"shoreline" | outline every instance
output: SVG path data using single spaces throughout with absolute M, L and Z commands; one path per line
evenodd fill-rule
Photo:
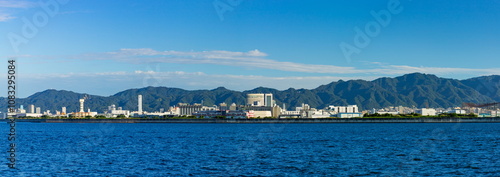
M 480 118 L 475 117 L 473 118 L 428 118 L 422 117 L 424 118 L 330 118 L 290 119 L 16 119 L 17 122 L 47 123 L 218 123 L 241 124 L 261 123 L 265 124 L 280 123 L 500 123 L 500 117 Z M 7 122 L 7 118 L 0 121 Z

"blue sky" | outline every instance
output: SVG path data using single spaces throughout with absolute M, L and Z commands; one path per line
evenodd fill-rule
M 25 97 L 46 89 L 70 90 L 77 92 L 107 96 L 126 89 L 153 86 L 177 87 L 191 90 L 202 89 L 211 89 L 221 86 L 234 90 L 247 90 L 261 86 L 280 89 L 295 88 L 312 88 L 338 80 L 362 79 L 371 80 L 380 77 L 392 77 L 415 72 L 435 74 L 441 77 L 460 79 L 500 73 L 498 62 L 500 41 L 500 0 L 481 1 L 405 0 L 300 1 L 296 0 L 198 0 L 194 1 L 160 0 L 123 0 L 119 1 L 99 0 L 46 0 L 36 1 L 14 0 L 0 0 L 0 56 L 6 60 L 14 57 L 18 62 L 18 96 Z

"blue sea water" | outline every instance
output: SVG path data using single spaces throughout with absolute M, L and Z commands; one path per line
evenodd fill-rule
M 17 123 L 17 169 L 9 169 L 6 164 L 8 145 L 7 138 L 2 139 L 4 163 L 0 167 L 0 176 L 460 176 L 500 176 L 500 124 L 493 123 L 487 124 L 480 123 L 404 124 L 132 124 L 24 123 Z M 8 125 L 4 124 L 6 137 Z

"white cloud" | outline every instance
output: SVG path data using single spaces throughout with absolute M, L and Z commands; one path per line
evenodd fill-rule
M 486 74 L 500 74 L 500 68 L 493 68 L 479 69 L 463 68 L 459 68 L 437 67 L 417 67 L 401 65 L 388 65 L 386 66 L 382 66 L 381 65 L 382 69 L 379 69 L 379 72 L 384 74 L 388 74 L 397 75 L 417 72 L 429 74 L 448 74 L 467 73 Z
M 0 8 L 29 8 L 34 6 L 36 5 L 32 2 L 20 0 L 0 0 Z
M 267 54 L 258 50 L 254 50 L 246 52 L 238 52 L 217 50 L 217 51 L 188 52 L 178 51 L 157 51 L 152 49 L 144 48 L 142 49 L 122 49 L 118 51 L 94 54 L 90 54 L 83 56 L 84 58 L 92 60 L 113 60 L 121 62 L 136 63 L 170 63 L 193 64 L 206 64 L 234 66 L 249 68 L 254 68 L 267 69 L 296 72 L 317 73 L 360 73 L 352 67 L 342 67 L 330 65 L 316 65 L 288 62 L 284 62 L 265 58 Z M 80 55 L 74 58 L 83 58 Z
M 188 52 L 178 51 L 159 51 L 147 48 L 140 49 L 122 49 L 117 51 L 111 52 L 92 54 L 88 54 L 84 56 L 76 56 L 75 58 L 83 58 L 93 60 L 112 60 L 120 62 L 124 62 L 137 64 L 146 63 L 169 63 L 192 64 L 207 64 L 233 66 L 246 68 L 259 69 L 265 69 L 294 72 L 307 73 L 336 74 L 372 74 L 393 75 L 417 72 L 432 74 L 461 73 L 492 74 L 500 74 L 500 69 L 496 68 L 482 69 L 455 68 L 435 67 L 419 67 L 400 65 L 393 65 L 377 62 L 370 62 L 369 65 L 373 66 L 372 69 L 362 69 L 354 67 L 349 67 L 329 65 L 320 65 L 280 61 L 267 58 L 268 54 L 257 50 L 245 52 L 221 51 L 223 50 L 197 52 L 193 51 Z
M 385 77 L 390 76 L 385 74 L 342 77 L 330 76 L 298 76 L 276 77 L 257 75 L 212 74 L 200 72 L 194 72 L 174 71 L 168 72 L 145 70 L 139 70 L 132 72 L 117 71 L 115 72 L 90 73 L 41 74 L 19 74 L 19 80 L 20 86 L 18 93 L 20 97 L 26 97 L 40 91 L 47 89 L 69 90 L 81 93 L 86 93 L 105 96 L 111 95 L 127 89 L 136 88 L 141 88 L 149 86 L 160 86 L 186 89 L 191 90 L 208 89 L 212 89 L 223 86 L 229 89 L 241 91 L 251 89 L 262 86 L 284 90 L 290 88 L 301 88 L 312 89 L 331 82 L 341 80 L 351 80 L 360 79 L 369 81 L 381 77 Z M 401 68 L 408 69 L 407 66 L 393 66 Z M 406 74 L 411 71 L 404 72 L 396 74 Z M 427 73 L 428 70 L 418 70 Z M 447 75 L 441 74 L 440 78 Z
M 0 22 L 2 22 L 7 21 L 11 19 L 12 19 L 16 18 L 14 17 L 9 14 L 2 14 L 4 13 L 0 14 Z
M 19 97 L 26 97 L 40 91 L 47 89 L 69 90 L 81 93 L 86 93 L 105 96 L 111 95 L 127 89 L 136 88 L 141 88 L 149 86 L 160 86 L 187 89 L 189 90 L 212 89 L 223 86 L 229 89 L 241 91 L 245 90 L 249 90 L 260 86 L 274 88 L 282 90 L 290 88 L 304 88 L 311 89 L 340 79 L 344 80 L 361 79 L 371 80 L 376 78 L 371 76 L 365 77 L 342 77 L 322 76 L 302 77 L 298 76 L 282 77 L 271 77 L 255 75 L 224 75 L 208 74 L 201 72 L 189 72 L 177 71 L 167 72 L 147 71 L 124 72 L 83 73 L 51 74 L 29 74 L 19 75 L 20 88 L 18 90 Z
M 344 75 L 360 75 L 381 76 L 385 77 L 390 76 L 394 76 L 417 72 L 429 74 L 444 75 L 467 75 L 472 76 L 500 74 L 500 68 L 482 68 L 478 69 L 466 68 L 436 67 L 427 67 L 423 66 L 419 67 L 403 65 L 394 65 L 378 62 L 365 62 L 361 65 L 356 67 L 351 67 L 328 65 L 322 65 L 280 61 L 269 59 L 267 54 L 258 50 L 253 50 L 246 52 L 239 52 L 218 50 L 210 51 L 159 51 L 148 48 L 142 48 L 140 49 L 121 49 L 117 51 L 69 56 L 39 56 L 29 55 L 11 56 L 9 57 L 30 58 L 34 61 L 55 62 L 63 62 L 83 60 L 105 60 L 135 64 L 171 63 L 186 64 L 200 64 L 221 65 L 239 67 L 243 69 L 263 69 L 292 72 L 300 73 L 319 74 L 323 75 L 327 74 Z
M 86 10 L 83 10 L 79 11 L 65 11 L 58 13 L 62 15 L 73 14 L 80 14 L 85 13 L 83 14 L 88 13 L 93 13 L 93 11 Z
M 35 3 L 27 1 L 19 0 L 0 0 L 0 22 L 4 22 L 16 18 L 11 12 L 10 14 L 11 9 L 19 9 L 30 8 L 35 6 Z

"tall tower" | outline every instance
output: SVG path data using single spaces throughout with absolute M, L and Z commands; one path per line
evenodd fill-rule
M 270 93 L 266 93 L 268 94 L 264 94 L 264 105 L 267 107 L 272 107 L 274 106 L 274 102 L 273 95 Z
M 81 99 L 79 100 L 80 104 L 80 111 L 78 112 L 84 112 L 84 103 L 85 99 Z
M 143 111 L 142 106 L 142 95 L 138 95 L 138 111 L 141 115 Z
M 31 113 L 35 113 L 35 106 L 33 104 L 29 106 L 29 111 L 27 112 Z

